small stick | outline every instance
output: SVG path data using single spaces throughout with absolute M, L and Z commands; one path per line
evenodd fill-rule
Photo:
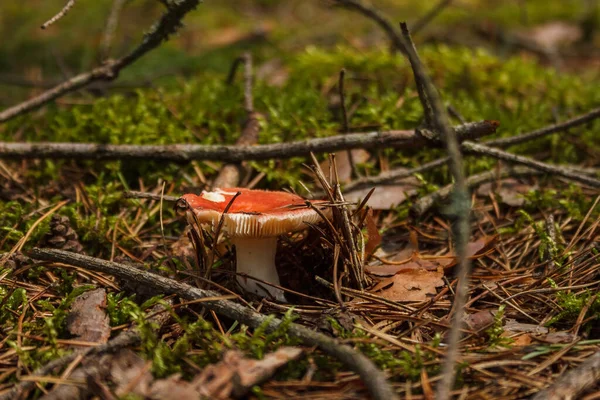
M 595 108 L 595 109 L 563 122 L 555 124 L 553 124 L 537 130 L 516 136 L 495 139 L 484 142 L 487 146 L 498 147 L 506 147 L 523 143 L 535 139 L 554 133 L 566 130 L 573 127 L 585 124 L 594 120 L 600 118 L 600 108 Z
M 595 188 L 600 188 L 600 180 L 586 175 L 571 168 L 566 168 L 545 163 L 530 158 L 509 153 L 499 149 L 493 148 L 480 144 L 468 141 L 466 141 L 461 144 L 462 149 L 466 152 L 489 156 L 511 163 L 523 165 L 540 171 L 557 175 L 570 179 L 577 182 L 583 183 Z
M 66 5 L 62 8 L 62 10 L 45 23 L 41 25 L 41 29 L 46 29 L 60 19 L 64 17 L 75 4 L 76 0 L 69 0 Z

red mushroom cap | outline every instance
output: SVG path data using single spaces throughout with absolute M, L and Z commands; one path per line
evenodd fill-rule
M 285 192 L 254 190 L 242 188 L 223 188 L 208 192 L 204 191 L 199 196 L 192 194 L 187 194 L 182 197 L 190 207 L 199 223 L 212 223 L 215 227 L 223 217 L 223 224 L 222 229 L 232 237 L 265 237 L 276 236 L 284 233 L 297 231 L 307 227 L 306 223 L 318 223 L 321 218 L 316 211 L 306 205 L 306 200 L 297 195 Z M 329 218 L 331 212 L 330 208 L 323 208 L 322 213 Z M 321 200 L 311 201 L 315 206 L 325 202 Z M 223 214 L 224 209 L 232 202 L 231 206 L 226 214 Z M 231 202 L 238 192 L 241 193 Z

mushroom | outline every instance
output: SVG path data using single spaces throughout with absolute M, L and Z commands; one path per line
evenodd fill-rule
M 279 285 L 279 278 L 275 263 L 277 244 L 277 236 L 290 232 L 295 232 L 307 228 L 307 223 L 318 223 L 321 218 L 317 212 L 306 205 L 306 200 L 299 196 L 288 192 L 253 190 L 241 188 L 225 188 L 212 191 L 203 191 L 200 195 L 188 194 L 181 197 L 179 207 L 185 207 L 188 221 L 192 226 L 211 223 L 215 230 L 222 218 L 223 222 L 221 230 L 227 234 L 236 250 L 236 267 L 238 274 L 237 281 L 247 291 L 264 296 L 269 295 L 280 301 L 285 301 L 283 290 L 265 285 L 261 286 L 247 275 L 275 285 Z M 322 213 L 329 218 L 331 213 L 330 208 L 323 208 Z M 324 203 L 320 200 L 311 202 L 316 205 Z M 225 209 L 231 203 L 229 210 L 224 214 Z

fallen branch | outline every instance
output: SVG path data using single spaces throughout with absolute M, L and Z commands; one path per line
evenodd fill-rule
M 566 130 L 573 127 L 585 124 L 594 120 L 600 118 L 600 108 L 596 108 L 586 113 L 563 122 L 551 125 L 545 127 L 528 133 L 510 137 L 494 139 L 486 142 L 485 145 L 496 147 L 506 147 L 522 143 L 548 135 L 554 133 Z
M 526 157 L 506 152 L 505 151 L 472 142 L 464 141 L 461 146 L 465 152 L 488 156 L 514 164 L 518 164 L 533 168 L 540 171 L 556 175 L 578 182 L 583 183 L 595 188 L 600 188 L 600 180 L 593 177 L 588 176 L 573 169 L 549 164 Z
M 560 400 L 577 398 L 580 393 L 596 384 L 600 379 L 600 351 L 594 354 L 577 367 L 571 370 L 557 379 L 554 383 L 544 390 L 537 393 L 532 400 Z
M 40 142 L 36 143 L 22 143 L 0 142 L 0 158 L 35 159 L 85 159 L 104 160 L 127 159 L 156 160 L 182 162 L 194 160 L 205 160 L 229 162 L 239 162 L 249 160 L 261 160 L 277 158 L 289 158 L 299 156 L 308 156 L 311 152 L 319 153 L 358 148 L 372 149 L 385 147 L 406 148 L 421 146 L 441 146 L 441 142 L 432 131 L 396 131 L 361 133 L 354 133 L 287 143 L 259 145 L 254 146 L 220 145 L 124 145 Z M 460 140 L 473 139 L 494 133 L 498 125 L 496 121 L 482 121 L 460 125 L 455 128 Z
M 109 274 L 139 285 L 149 287 L 157 292 L 167 294 L 174 294 L 189 300 L 218 296 L 218 293 L 198 288 L 152 273 L 126 265 L 59 250 L 33 248 L 28 254 L 31 258 L 76 266 L 93 271 Z M 392 400 L 398 398 L 387 381 L 384 374 L 366 357 L 347 345 L 340 344 L 338 340 L 331 338 L 300 325 L 293 323 L 289 325 L 288 334 L 296 337 L 309 346 L 316 346 L 325 352 L 341 361 L 345 366 L 354 371 L 360 376 L 374 399 L 379 400 Z M 280 319 L 268 317 L 241 305 L 228 300 L 208 300 L 202 305 L 217 313 L 254 328 L 265 324 L 269 333 L 276 330 L 282 322 Z
M 488 171 L 468 177 L 466 181 L 467 185 L 470 189 L 477 187 L 485 183 L 501 179 L 512 177 L 521 177 L 539 175 L 542 173 L 537 170 L 525 167 L 516 167 L 510 169 L 504 170 L 499 173 L 495 170 Z M 422 197 L 415 201 L 411 208 L 411 214 L 416 217 L 420 217 L 430 210 L 434 205 L 443 201 L 449 197 L 452 192 L 454 185 L 450 183 L 450 185 L 445 186 L 434 192 Z
M 600 117 L 600 107 L 575 117 L 569 120 L 529 132 L 514 136 L 484 141 L 481 145 L 493 147 L 507 147 L 533 140 L 590 122 Z M 400 168 L 387 171 L 376 176 L 362 178 L 351 182 L 344 187 L 345 191 L 349 191 L 366 187 L 371 185 L 386 184 L 441 166 L 447 163 L 448 157 L 435 160 L 412 169 Z M 587 175 L 594 175 L 597 171 L 593 169 L 566 167 L 564 166 L 560 168 L 579 171 Z
M 143 38 L 142 43 L 129 54 L 117 60 L 108 62 L 104 65 L 96 68 L 91 71 L 77 75 L 49 90 L 31 99 L 0 112 L 0 122 L 4 122 L 25 113 L 38 108 L 65 94 L 82 88 L 95 81 L 116 79 L 120 71 L 134 62 L 146 53 L 160 45 L 165 40 L 179 29 L 182 18 L 199 4 L 201 0 L 181 0 L 170 2 L 170 6 L 167 11 Z M 71 0 L 67 5 L 75 2 Z M 59 18 L 60 13 L 56 16 Z

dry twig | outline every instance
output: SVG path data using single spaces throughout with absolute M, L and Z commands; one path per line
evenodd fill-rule
M 61 9 L 61 11 L 54 16 L 49 20 L 43 24 L 41 25 L 41 29 L 45 29 L 60 19 L 64 17 L 75 4 L 76 0 L 68 0 L 68 1 L 65 6 Z

